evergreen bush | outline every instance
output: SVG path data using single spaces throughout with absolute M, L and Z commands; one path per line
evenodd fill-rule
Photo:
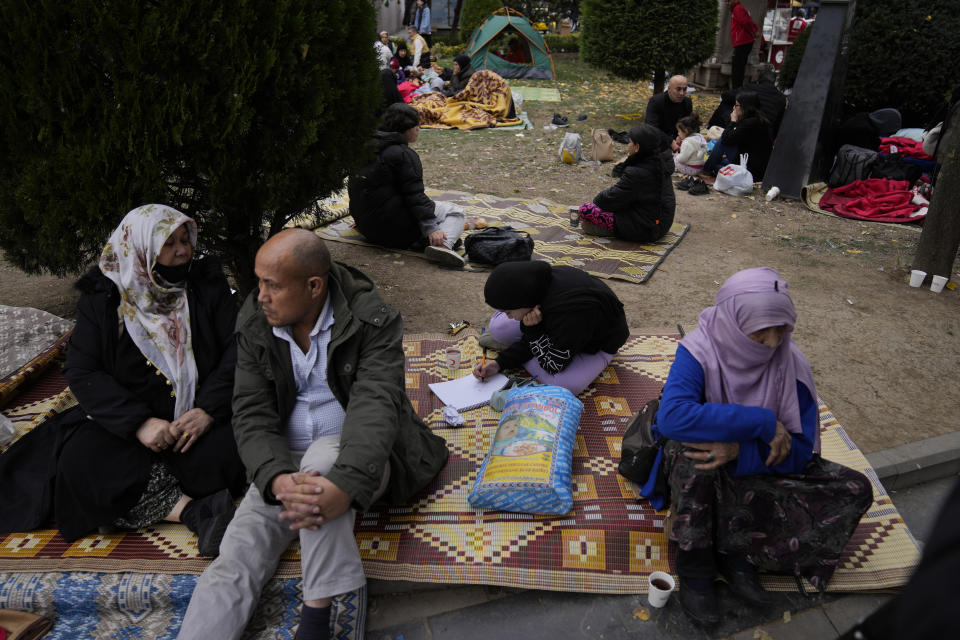
M 955 66 L 960 58 L 960 30 L 957 18 L 960 13 L 960 0 L 917 0 L 909 3 L 898 0 L 873 0 L 857 3 L 855 19 L 852 28 L 848 69 L 844 94 L 845 111 L 852 113 L 886 107 L 895 107 L 901 111 L 905 126 L 924 126 L 928 118 L 943 105 L 951 91 L 957 88 L 960 77 Z
M 505 3 L 500 0 L 464 0 L 463 8 L 460 15 L 459 30 L 459 39 L 464 42 L 468 42 L 474 30 L 482 24 L 487 18 L 493 12 L 506 6 L 511 6 L 509 2 Z
M 218 0 L 136 3 L 113 0 L 74 0 L 55 3 L 4 3 L 0 8 L 0 122 L 0 192 L 0 245 L 11 262 L 28 271 L 77 272 L 97 257 L 109 233 L 129 209 L 150 202 L 169 204 L 198 219 L 203 250 L 223 256 L 244 291 L 255 283 L 251 261 L 263 238 L 343 184 L 348 172 L 363 160 L 363 144 L 374 127 L 373 110 L 382 99 L 370 35 L 376 32 L 371 3 L 348 0 L 233 1 L 228 9 Z
M 717 30 L 717 0 L 688 0 L 681 2 L 662 0 L 583 0 L 581 4 L 581 27 L 580 50 L 582 59 L 589 64 L 631 80 L 663 77 L 663 72 L 682 73 L 709 57 L 713 52 Z
M 779 70 L 777 80 L 778 86 L 782 89 L 793 88 L 804 53 L 812 31 L 816 23 L 814 22 L 798 35 L 793 44 L 786 49 L 784 60 Z
M 579 33 L 574 33 L 563 35 L 548 33 L 543 36 L 545 41 L 551 52 L 575 52 L 579 51 L 580 45 L 580 37 Z

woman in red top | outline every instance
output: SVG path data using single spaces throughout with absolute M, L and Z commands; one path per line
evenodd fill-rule
M 744 78 L 747 61 L 758 33 L 758 28 L 752 19 L 748 10 L 743 6 L 739 0 L 728 0 L 728 5 L 731 12 L 730 25 L 731 40 L 734 49 L 731 75 L 732 89 L 736 89 L 743 85 Z

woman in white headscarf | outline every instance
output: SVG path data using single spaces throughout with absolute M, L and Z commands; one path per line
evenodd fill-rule
M 109 238 L 97 266 L 76 283 L 81 294 L 63 373 L 80 406 L 45 423 L 5 453 L 24 455 L 41 442 L 54 443 L 47 449 L 57 456 L 52 486 L 30 511 L 32 521 L 10 521 L 0 509 L 0 529 L 33 529 L 53 517 L 64 538 L 71 541 L 95 530 L 137 529 L 162 520 L 185 523 L 197 536 L 201 555 L 217 555 L 223 531 L 233 514 L 233 500 L 244 488 L 244 475 L 230 424 L 236 348 L 233 337 L 237 306 L 219 264 L 208 258 L 194 258 L 198 232 L 194 220 L 169 207 L 153 204 L 131 210 Z

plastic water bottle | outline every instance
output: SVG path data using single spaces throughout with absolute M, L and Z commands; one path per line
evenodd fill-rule
M 781 190 L 776 186 L 772 186 L 768 191 L 765 196 L 765 201 L 769 202 L 773 200 L 779 196 Z

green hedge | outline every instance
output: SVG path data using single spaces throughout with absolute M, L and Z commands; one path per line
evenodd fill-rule
M 552 34 L 544 34 L 544 39 L 551 52 L 578 52 L 580 48 L 580 37 L 578 33 L 566 34 L 568 35 Z
M 647 79 L 666 71 L 673 73 L 683 72 L 708 58 L 713 53 L 717 29 L 717 0 L 686 0 L 680 3 L 669 0 L 646 0 L 641 3 L 634 0 L 583 0 L 581 4 L 581 59 L 591 65 L 632 80 Z
M 960 14 L 960 0 L 919 0 L 915 2 L 903 2 L 899 0 L 873 0 L 859 3 L 851 31 L 848 65 L 844 88 L 842 117 L 886 107 L 897 108 L 902 114 L 904 126 L 924 126 L 956 87 L 959 79 L 955 66 L 960 56 L 960 31 L 956 27 L 956 16 Z M 782 89 L 793 86 L 814 23 L 802 33 L 788 50 L 777 81 Z
M 475 28 L 481 25 L 491 13 L 503 7 L 504 3 L 500 0 L 465 0 L 461 11 L 459 27 L 459 39 L 465 42 L 469 40 Z
M 859 3 L 852 29 L 848 70 L 845 84 L 844 105 L 847 114 L 887 107 L 900 109 L 905 126 L 922 126 L 944 104 L 946 97 L 958 84 L 957 62 L 960 58 L 960 31 L 957 27 L 960 10 L 960 0 L 917 0 L 910 2 L 899 0 L 873 0 Z
M 802 32 L 801 32 L 792 45 L 787 48 L 784 61 L 780 68 L 778 75 L 777 82 L 781 89 L 793 88 L 801 61 L 815 23 L 815 22 Z
M 465 50 L 466 44 L 464 43 L 449 45 L 435 42 L 431 49 L 430 48 L 431 55 L 435 55 L 438 58 L 452 58 L 461 53 Z

